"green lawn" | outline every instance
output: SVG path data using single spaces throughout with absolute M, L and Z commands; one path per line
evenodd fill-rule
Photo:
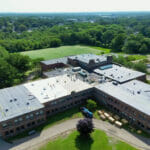
M 104 51 L 104 48 L 100 48 L 85 46 L 76 45 L 74 46 L 63 46 L 56 48 L 49 48 L 45 49 L 37 50 L 22 52 L 20 53 L 26 55 L 27 55 L 32 58 L 44 58 L 46 60 L 51 59 L 58 58 L 66 56 L 81 54 L 88 53 L 101 54 L 102 51 Z
M 106 54 L 111 52 L 113 50 L 106 48 L 99 47 L 93 46 L 88 46 L 90 47 L 101 51 Z
M 57 139 L 53 141 L 51 141 L 47 144 L 39 149 L 42 150 L 135 150 L 137 149 L 129 145 L 124 142 L 116 140 L 116 139 L 109 137 L 105 134 L 105 132 L 99 130 L 95 130 L 91 135 L 91 137 L 85 139 L 85 138 L 79 136 L 79 133 L 76 131 L 72 132 L 71 134 L 66 137 L 60 137 Z
M 133 61 L 146 59 L 148 57 L 145 55 L 129 55 L 128 58 L 129 61 Z

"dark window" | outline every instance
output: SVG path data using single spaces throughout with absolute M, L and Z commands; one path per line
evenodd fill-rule
M 26 125 L 29 127 L 32 125 L 29 123 Z
M 35 125 L 35 122 L 33 120 L 32 125 Z
M 49 114 L 51 112 L 48 111 L 45 113 Z
M 16 130 L 19 131 L 20 129 L 20 127 L 17 127 Z
M 11 130 L 10 129 L 10 133 L 13 133 L 15 131 Z
M 9 133 L 7 130 L 5 133 L 6 136 L 10 134 Z

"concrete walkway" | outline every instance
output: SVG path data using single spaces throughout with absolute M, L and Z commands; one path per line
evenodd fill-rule
M 39 134 L 18 140 L 12 144 L 6 145 L 4 143 L 2 148 L 0 144 L 0 149 L 5 150 L 33 150 L 38 149 L 41 145 L 45 144 L 50 140 L 67 131 L 75 129 L 77 123 L 79 119 L 73 119 L 64 122 L 60 124 L 55 125 L 45 130 L 44 130 Z M 127 131 L 123 129 L 120 129 L 113 125 L 107 122 L 106 122 L 99 120 L 95 119 L 93 120 L 95 128 L 105 131 L 107 134 L 107 135 L 126 142 L 141 150 L 150 150 L 150 139 L 136 136 Z

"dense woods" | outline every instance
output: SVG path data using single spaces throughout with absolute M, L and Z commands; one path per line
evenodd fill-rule
M 80 44 L 110 48 L 116 51 L 122 51 L 128 53 L 150 53 L 150 26 L 149 28 L 150 21 L 150 14 L 132 14 L 124 15 L 118 14 L 111 16 L 102 16 L 95 14 L 75 14 L 77 15 L 69 14 L 62 14 L 48 15 L 44 16 L 37 15 L 33 16 L 6 16 L 0 18 L 0 45 L 10 52 L 17 52 L 24 51 L 33 50 L 51 47 L 57 47 L 61 45 L 71 45 Z
M 2 47 L 0 47 L 0 88 L 7 87 L 21 83 L 24 79 L 24 75 L 25 71 L 27 71 L 30 67 L 31 69 L 31 61 L 29 57 L 27 56 L 23 56 L 17 53 L 10 54 Z

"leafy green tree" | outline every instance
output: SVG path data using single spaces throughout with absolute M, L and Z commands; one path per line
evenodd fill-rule
M 5 48 L 0 46 L 0 58 L 4 58 L 4 59 L 8 58 L 9 55 L 8 50 L 7 52 Z
M 18 31 L 21 32 L 28 30 L 27 29 L 26 25 L 22 24 L 20 24 L 18 28 Z
M 135 63 L 133 66 L 134 69 L 139 71 L 142 72 L 147 73 L 147 68 L 145 64 L 141 62 L 137 62 L 139 63 Z
M 23 72 L 28 70 L 30 67 L 30 63 L 31 61 L 29 57 L 28 56 L 24 56 L 17 53 L 13 54 L 10 54 L 10 55 L 7 60 L 12 66 L 18 69 L 18 71 L 19 71 Z
M 139 50 L 139 52 L 143 54 L 143 53 L 147 53 L 148 52 L 148 48 L 146 44 L 142 44 Z
M 16 79 L 17 74 L 17 70 L 3 59 L 1 57 L 0 60 L 0 88 L 7 87 L 13 85 L 14 81 L 15 77 Z
M 50 46 L 53 47 L 59 47 L 61 44 L 61 40 L 59 39 L 53 39 L 52 41 L 51 39 Z
M 122 48 L 124 44 L 126 38 L 125 34 L 119 34 L 117 35 L 116 35 L 114 39 L 112 41 L 111 46 L 112 44 L 112 49 L 115 51 L 121 51 Z
M 87 108 L 91 111 L 95 111 L 97 107 L 97 103 L 93 100 L 89 99 L 88 101 L 87 99 Z

